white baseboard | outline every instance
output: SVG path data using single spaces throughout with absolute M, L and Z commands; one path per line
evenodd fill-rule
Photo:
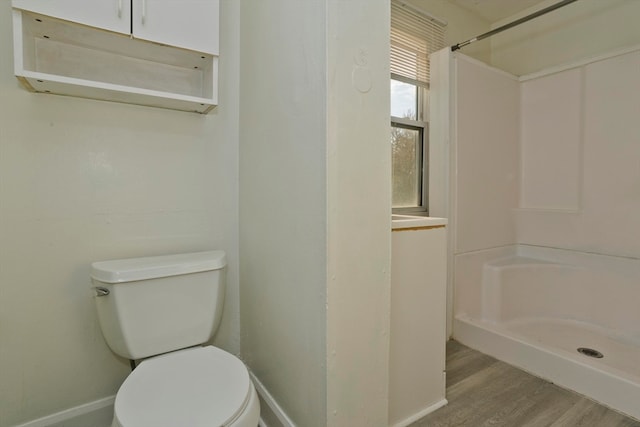
M 110 427 L 113 416 L 113 407 L 115 400 L 115 396 L 111 396 L 71 408 L 40 418 L 17 425 L 12 427 Z M 251 378 L 257 392 L 283 427 L 297 427 L 295 425 L 256 376 L 250 372 Z M 269 427 L 262 418 L 259 423 L 260 427 Z
M 250 375 L 257 392 L 262 400 L 264 401 L 283 427 L 296 427 L 295 423 L 289 418 L 285 412 L 256 376 L 250 371 Z M 261 427 L 268 427 L 261 417 L 260 424 Z
M 113 407 L 115 400 L 115 395 L 71 408 L 40 418 L 14 426 L 15 427 L 110 427 L 113 416 Z M 297 427 L 265 387 L 254 374 L 250 372 L 251 379 L 260 397 L 264 401 L 283 427 Z M 394 425 L 394 427 L 405 427 L 447 404 L 447 400 L 443 399 L 408 418 Z M 261 418 L 259 423 L 259 427 L 270 427 Z
M 13 427 L 110 427 L 113 416 L 113 405 L 115 400 L 115 396 L 111 396 L 71 408 L 37 419 L 15 426 Z
M 449 402 L 445 399 L 443 399 L 427 407 L 415 414 L 393 425 L 393 427 L 406 427 L 410 425 L 424 417 L 430 413 L 446 405 Z

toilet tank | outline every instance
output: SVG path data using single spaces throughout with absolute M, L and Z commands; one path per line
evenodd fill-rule
M 140 359 L 204 343 L 210 339 L 219 325 L 224 301 L 226 254 L 222 251 L 208 251 L 195 253 L 94 262 L 91 266 L 91 278 L 99 322 L 106 342 L 113 352 L 128 359 Z

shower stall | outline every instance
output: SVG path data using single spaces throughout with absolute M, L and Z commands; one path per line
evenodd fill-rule
M 450 336 L 467 345 L 640 419 L 640 45 L 525 76 L 515 76 L 447 48 L 431 56 L 430 190 L 430 213 L 449 218 L 448 327 Z

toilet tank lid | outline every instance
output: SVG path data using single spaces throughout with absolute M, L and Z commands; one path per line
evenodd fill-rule
M 121 283 L 187 274 L 221 269 L 226 266 L 226 255 L 223 250 L 210 251 L 138 258 L 123 259 L 95 262 L 91 264 L 91 278 L 104 283 Z

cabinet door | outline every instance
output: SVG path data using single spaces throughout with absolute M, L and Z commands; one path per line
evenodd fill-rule
M 192 50 L 218 55 L 219 51 L 219 0 L 133 0 L 133 18 L 132 22 L 133 36 L 137 38 Z
M 130 0 L 19 0 L 12 0 L 12 6 L 17 9 L 25 10 L 57 18 L 107 30 L 120 33 L 130 34 L 131 12 L 131 5 Z

